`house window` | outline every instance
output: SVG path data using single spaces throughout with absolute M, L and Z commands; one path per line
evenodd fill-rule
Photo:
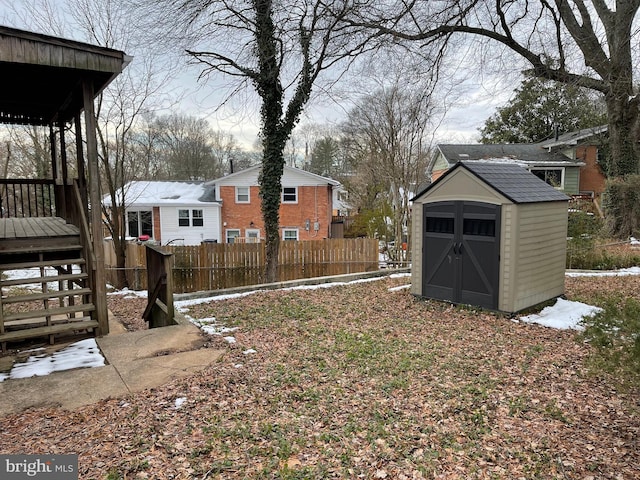
M 260 230 L 258 229 L 246 229 L 245 232 L 245 242 L 248 243 L 259 243 L 260 239 Z
M 239 237 L 240 237 L 240 230 L 238 229 L 227 229 L 226 232 L 226 243 L 235 243 L 235 239 Z
M 138 237 L 142 235 L 148 235 L 150 238 L 153 237 L 152 212 L 150 211 L 127 211 L 127 216 L 128 235 L 131 237 Z
M 236 196 L 236 203 L 250 203 L 250 188 L 245 186 L 237 186 L 236 188 L 235 186 Z
M 531 169 L 531 173 L 532 173 L 547 183 L 555 188 L 563 188 L 564 184 L 564 168 L 554 168 L 552 169 Z
M 297 203 L 297 187 L 283 187 L 282 190 L 282 202 L 285 203 Z
M 178 225 L 181 227 L 189 227 L 190 225 L 189 210 L 187 209 L 179 209 L 178 212 Z
M 293 240 L 297 241 L 298 239 L 298 229 L 284 229 L 283 232 L 283 240 Z
M 187 227 L 191 226 L 196 227 L 201 227 L 204 225 L 203 214 L 203 210 L 199 209 L 187 210 L 189 209 L 178 209 L 178 225 L 181 227 Z
M 193 210 L 192 211 L 192 225 L 195 227 L 201 227 L 204 225 L 203 214 L 203 210 L 199 209 L 195 209 Z

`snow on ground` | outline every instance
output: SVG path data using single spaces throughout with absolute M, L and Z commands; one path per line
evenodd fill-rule
M 590 277 L 613 276 L 625 276 L 640 275 L 640 267 L 631 267 L 629 268 L 611 271 L 570 271 L 566 272 L 566 276 L 571 277 Z
M 69 346 L 50 355 L 43 353 L 30 356 L 24 363 L 15 363 L 9 373 L 0 373 L 0 380 L 26 378 L 36 376 L 44 376 L 57 371 L 61 371 L 78 368 L 100 367 L 105 365 L 105 360 L 100 351 L 94 338 L 90 338 L 69 345 Z M 36 349 L 35 352 L 45 349 Z
M 580 302 L 570 301 L 559 298 L 554 305 L 545 307 L 540 313 L 519 317 L 516 321 L 527 323 L 534 323 L 553 328 L 560 329 L 570 329 L 583 330 L 581 323 L 583 318 L 592 316 L 603 310 L 598 307 L 588 305 Z

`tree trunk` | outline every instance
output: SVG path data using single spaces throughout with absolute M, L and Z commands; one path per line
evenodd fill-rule
M 638 164 L 640 153 L 637 141 L 639 125 L 638 98 L 630 98 L 628 94 L 612 92 L 606 98 L 607 104 L 609 144 L 608 176 L 614 178 L 639 173 Z

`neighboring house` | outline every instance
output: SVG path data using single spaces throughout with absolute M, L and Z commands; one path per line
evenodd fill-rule
M 598 150 L 600 143 L 600 135 L 606 132 L 606 126 L 578 131 L 560 136 L 554 139 L 534 144 L 439 144 L 429 167 L 432 183 L 446 171 L 460 161 L 471 161 L 518 164 L 551 185 L 569 195 L 587 194 L 595 198 L 599 197 L 604 190 L 605 176 L 598 163 Z
M 331 237 L 331 229 L 334 192 L 341 184 L 337 181 L 285 165 L 281 182 L 282 186 L 281 204 L 279 214 L 280 238 L 284 240 L 299 240 L 322 239 Z M 238 241 L 257 242 L 264 239 L 265 232 L 261 208 L 261 200 L 259 192 L 259 182 L 260 166 L 255 166 L 206 183 L 207 186 L 215 187 L 216 197 L 221 203 L 222 241 L 229 243 Z
M 186 245 L 198 245 L 204 241 L 221 242 L 221 206 L 215 195 L 215 188 L 202 182 L 172 181 L 133 181 L 126 184 L 124 188 L 126 228 L 126 235 L 131 238 L 148 238 L 160 244 L 176 243 Z M 102 202 L 107 207 L 111 206 L 111 197 L 105 196 Z
M 541 142 L 540 145 L 550 151 L 559 152 L 566 156 L 584 164 L 580 169 L 579 192 L 582 194 L 587 194 L 597 199 L 604 192 L 606 178 L 604 172 L 599 164 L 599 160 L 601 153 L 601 148 L 603 141 L 603 136 L 606 136 L 608 128 L 606 125 L 582 130 L 561 135 L 552 140 Z

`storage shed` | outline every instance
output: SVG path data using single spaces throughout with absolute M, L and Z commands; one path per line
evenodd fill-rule
M 412 229 L 413 236 L 412 267 L 412 294 L 462 304 L 467 304 L 509 313 L 514 313 L 563 294 L 566 256 L 566 240 L 568 216 L 568 197 L 520 166 L 502 163 L 460 162 L 413 198 Z

